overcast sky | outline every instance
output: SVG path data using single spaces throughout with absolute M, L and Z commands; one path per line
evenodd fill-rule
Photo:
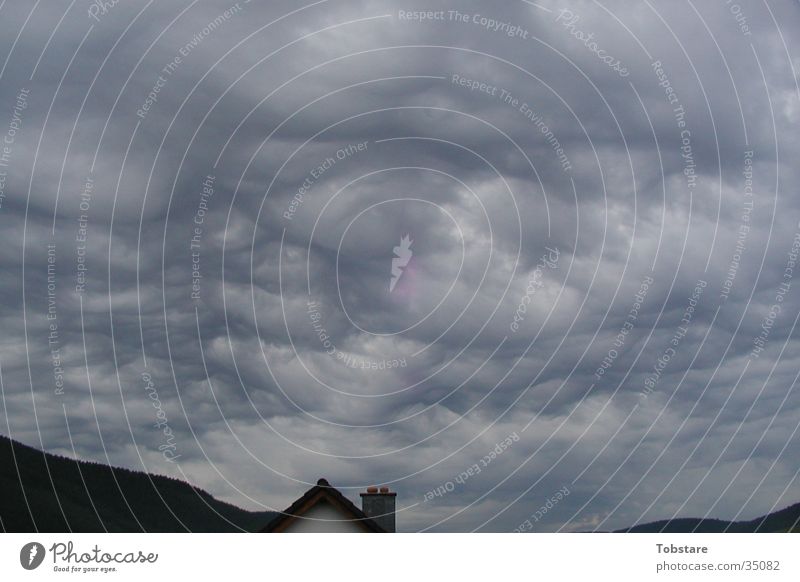
M 200 0 L 43 3 L 12 0 L 0 3 L 0 342 L 2 433 L 51 452 L 180 477 L 244 508 L 281 510 L 323 476 L 354 500 L 365 486 L 386 484 L 398 492 L 398 528 L 403 531 L 606 530 L 679 515 L 746 520 L 800 500 L 798 353 L 800 210 L 798 163 L 800 5 L 795 1 L 483 2 L 318 1 L 313 3 Z

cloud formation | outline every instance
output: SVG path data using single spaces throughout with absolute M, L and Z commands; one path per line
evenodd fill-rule
M 377 1 L 157 3 L 135 0 L 99 12 L 84 2 L 56 9 L 11 2 L 3 5 L 0 98 L 0 297 L 3 433 L 52 451 L 184 478 L 244 507 L 281 509 L 322 475 L 349 495 L 376 482 L 398 490 L 400 530 L 511 531 L 535 514 L 537 531 L 611 529 L 674 516 L 754 517 L 798 500 L 796 326 L 800 313 L 795 280 L 800 240 L 796 127 L 800 110 L 796 71 L 797 3 L 550 2 L 401 4 Z M 414 242 L 397 279 L 394 260 L 405 236 Z M 542 515 L 535 513 L 565 487 L 568 493 Z

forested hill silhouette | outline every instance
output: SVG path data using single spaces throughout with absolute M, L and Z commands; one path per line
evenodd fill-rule
M 649 533 L 685 533 L 689 532 L 704 533 L 765 533 L 788 532 L 800 533 L 800 502 L 783 509 L 748 521 L 737 521 L 733 522 L 715 519 L 693 518 L 680 518 L 653 522 L 619 530 L 616 532 Z
M 177 479 L 66 458 L 41 451 L 0 435 L 0 531 L 11 532 L 214 532 L 259 531 L 277 515 L 273 512 L 250 512 L 216 499 L 203 490 Z M 653 522 L 622 529 L 617 532 L 713 533 L 718 532 L 800 532 L 800 502 L 779 511 L 748 521 L 732 522 L 714 519 L 684 518 Z
M 216 499 L 205 491 L 177 479 L 71 459 L 43 452 L 0 435 L 0 531 L 13 532 L 187 532 L 217 532 L 258 531 L 275 517 L 275 512 L 250 512 Z

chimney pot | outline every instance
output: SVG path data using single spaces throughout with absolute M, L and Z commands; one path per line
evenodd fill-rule
M 395 515 L 396 507 L 396 493 L 390 492 L 388 486 L 370 486 L 365 493 L 361 493 L 362 503 L 362 510 L 365 515 L 370 518 L 386 531 L 392 533 L 396 532 L 396 519 Z

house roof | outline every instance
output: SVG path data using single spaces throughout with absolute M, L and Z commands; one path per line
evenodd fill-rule
M 355 522 L 367 532 L 380 533 L 387 532 L 373 520 L 366 515 L 339 491 L 330 485 L 326 479 L 320 478 L 316 485 L 308 490 L 290 506 L 280 513 L 260 531 L 267 533 L 276 533 L 285 531 L 292 523 L 299 519 L 317 504 L 327 502 L 336 508 L 348 517 L 347 521 Z

